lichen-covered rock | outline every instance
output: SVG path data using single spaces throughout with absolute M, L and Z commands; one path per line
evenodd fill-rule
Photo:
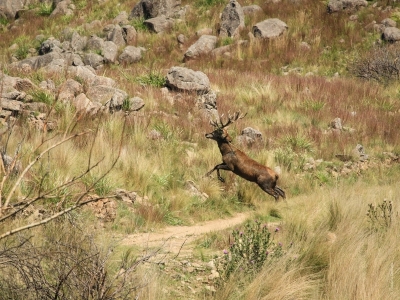
M 228 4 L 224 9 L 221 16 L 220 29 L 219 27 L 218 33 L 220 37 L 238 37 L 240 30 L 245 27 L 243 10 L 240 4 L 235 0 L 231 0 Z

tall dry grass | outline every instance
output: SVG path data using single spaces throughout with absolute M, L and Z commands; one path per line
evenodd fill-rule
M 399 198 L 399 192 L 395 185 L 385 185 L 378 187 L 371 187 L 363 183 L 358 183 L 351 187 L 338 187 L 295 198 L 279 206 L 282 216 L 282 225 L 278 238 L 286 251 L 283 256 L 269 260 L 260 273 L 245 280 L 239 271 L 217 294 L 220 299 L 383 299 L 397 299 L 400 294 L 400 271 L 398 247 L 400 246 L 397 237 L 399 233 L 399 208 L 395 200 Z M 369 203 L 378 204 L 385 199 L 393 202 L 392 223 L 387 227 L 374 228 L 375 225 L 367 215 Z
M 390 15 L 390 10 L 374 9 L 372 5 L 358 12 L 358 21 L 350 21 L 347 14 L 327 15 L 325 3 L 308 0 L 300 2 L 284 1 L 277 3 L 261 1 L 241 1 L 242 5 L 259 4 L 266 14 L 246 19 L 246 30 L 241 33 L 241 38 L 246 38 L 254 23 L 270 17 L 281 18 L 290 27 L 282 38 L 272 41 L 249 41 L 248 46 L 233 49 L 230 57 L 200 59 L 182 63 L 183 53 L 197 38 L 195 31 L 211 26 L 214 34 L 223 4 L 200 8 L 190 1 L 181 1 L 192 6 L 185 19 L 164 35 L 157 35 L 145 30 L 139 31 L 136 45 L 147 48 L 142 61 L 130 66 L 106 66 L 100 74 L 118 79 L 118 86 L 132 96 L 140 96 L 147 103 L 141 112 L 128 115 L 124 134 L 121 114 L 80 119 L 73 128 L 73 132 L 91 129 L 93 134 L 73 140 L 50 152 L 18 188 L 15 199 L 28 195 L 31 182 L 37 182 L 47 172 L 46 186 L 55 186 L 72 177 L 87 165 L 90 154 L 92 161 L 102 161 L 97 170 L 84 178 L 71 192 L 79 193 L 99 177 L 119 154 L 118 163 L 105 179 L 96 185 L 96 192 L 105 193 L 121 188 L 137 192 L 146 202 L 134 204 L 134 214 L 124 203 L 119 206 L 115 222 L 104 227 L 105 234 L 123 234 L 149 230 L 167 225 L 177 225 L 229 216 L 237 212 L 249 212 L 265 218 L 275 217 L 283 225 L 279 236 L 284 246 L 292 245 L 284 256 L 267 264 L 261 273 L 246 279 L 240 286 L 233 280 L 217 292 L 218 299 L 398 299 L 400 295 L 400 272 L 398 248 L 398 193 L 399 163 L 385 164 L 385 150 L 396 154 L 400 152 L 398 82 L 387 87 L 348 78 L 346 65 L 361 52 L 367 51 L 379 36 L 363 28 L 374 20 L 379 21 Z M 265 139 L 261 145 L 251 148 L 240 146 L 249 156 L 271 167 L 280 166 L 282 171 L 278 184 L 287 192 L 288 200 L 276 204 L 255 185 L 224 171 L 225 183 L 219 182 L 215 176 L 204 177 L 205 173 L 222 161 L 217 145 L 203 136 L 212 129 L 194 105 L 197 95 L 171 92 L 173 103 L 164 98 L 159 87 L 139 84 L 138 78 L 154 73 L 164 75 L 171 66 L 181 65 L 207 73 L 213 90 L 218 92 L 218 109 L 221 114 L 240 110 L 247 113 L 247 117 L 228 128 L 232 137 L 237 137 L 243 128 L 250 126 L 260 131 Z M 76 16 L 51 19 L 33 14 L 18 21 L 23 24 L 6 30 L 0 40 L 1 63 L 10 62 L 12 44 L 22 40 L 34 40 L 37 33 L 62 39 L 62 30 L 67 26 L 77 29 L 82 35 L 86 34 L 83 24 L 98 18 L 105 26 L 122 10 L 129 12 L 137 1 L 111 1 L 99 3 L 92 1 L 75 1 L 81 6 Z M 34 154 L 35 146 L 53 135 L 62 136 L 77 116 L 71 107 L 57 106 L 52 115 L 58 122 L 58 131 L 46 134 L 20 124 L 12 135 L 7 147 L 11 154 L 23 140 L 22 161 L 25 165 Z M 351 153 L 357 144 L 362 144 L 373 163 L 368 170 L 337 177 L 331 172 L 344 166 L 334 155 Z M 395 209 L 392 225 L 387 229 L 372 230 L 367 215 L 368 203 L 380 204 L 385 199 L 393 200 Z M 139 295 L 149 299 L 164 298 L 163 287 L 172 284 L 157 269 L 138 269 L 138 276 L 150 279 Z M 344 131 L 339 134 L 329 133 L 329 123 L 336 117 L 341 118 L 343 126 L 354 130 Z M 301 168 L 308 158 L 323 159 L 323 164 L 316 169 L 305 171 Z M 39 72 L 32 74 L 14 74 L 3 66 L 4 70 L 14 76 L 28 77 L 37 84 L 47 78 Z M 186 181 L 192 181 L 207 198 L 199 197 L 188 192 Z M 189 41 L 180 49 L 175 36 L 184 33 Z M 66 74 L 52 77 L 57 86 L 66 81 Z M 152 129 L 161 133 L 161 139 L 149 138 Z M 310 45 L 309 51 L 301 47 L 302 41 Z M 92 216 L 86 220 L 89 225 L 96 222 Z M 377 1 L 378 5 L 385 5 L 385 1 Z M 90 32 L 102 36 L 102 31 Z M 284 158 L 279 162 L 278 153 Z M 3 145 L 7 136 L 2 136 Z M 311 71 L 313 75 L 303 76 Z M 29 46 L 37 46 L 33 41 Z

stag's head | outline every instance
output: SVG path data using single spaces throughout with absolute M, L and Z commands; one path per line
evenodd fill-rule
M 212 139 L 216 141 L 225 142 L 231 143 L 232 139 L 225 128 L 237 120 L 240 119 L 244 118 L 246 114 L 242 115 L 241 116 L 240 112 L 237 112 L 232 115 L 228 115 L 228 120 L 224 123 L 221 116 L 218 120 L 210 121 L 210 124 L 214 127 L 214 131 L 205 135 L 206 138 Z

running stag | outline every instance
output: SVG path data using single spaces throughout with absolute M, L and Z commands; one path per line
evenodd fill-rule
M 264 191 L 275 198 L 276 202 L 281 196 L 284 200 L 286 198 L 285 193 L 282 189 L 277 186 L 278 174 L 268 167 L 261 164 L 250 158 L 244 153 L 232 145 L 232 139 L 225 128 L 237 120 L 242 118 L 246 115 L 240 115 L 240 112 L 236 112 L 233 116 L 229 115 L 225 124 L 223 123 L 221 118 L 217 121 L 211 121 L 210 124 L 215 128 L 213 132 L 206 134 L 205 137 L 217 141 L 221 154 L 223 163 L 217 165 L 205 175 L 208 176 L 216 170 L 218 178 L 222 183 L 224 180 L 220 174 L 220 170 L 224 170 L 231 171 L 235 174 L 251 182 L 255 182 Z

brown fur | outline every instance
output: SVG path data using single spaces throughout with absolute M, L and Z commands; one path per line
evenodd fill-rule
M 220 176 L 220 170 L 226 170 L 231 171 L 235 174 L 251 182 L 255 182 L 264 191 L 275 198 L 276 202 L 278 200 L 280 195 L 284 200 L 286 197 L 285 192 L 276 185 L 279 175 L 270 168 L 261 164 L 250 158 L 244 153 L 238 149 L 233 147 L 231 143 L 232 139 L 224 128 L 219 127 L 211 133 L 205 135 L 205 137 L 217 141 L 222 157 L 223 163 L 217 165 L 205 175 L 207 176 L 216 170 L 218 179 L 224 183 L 224 179 Z

